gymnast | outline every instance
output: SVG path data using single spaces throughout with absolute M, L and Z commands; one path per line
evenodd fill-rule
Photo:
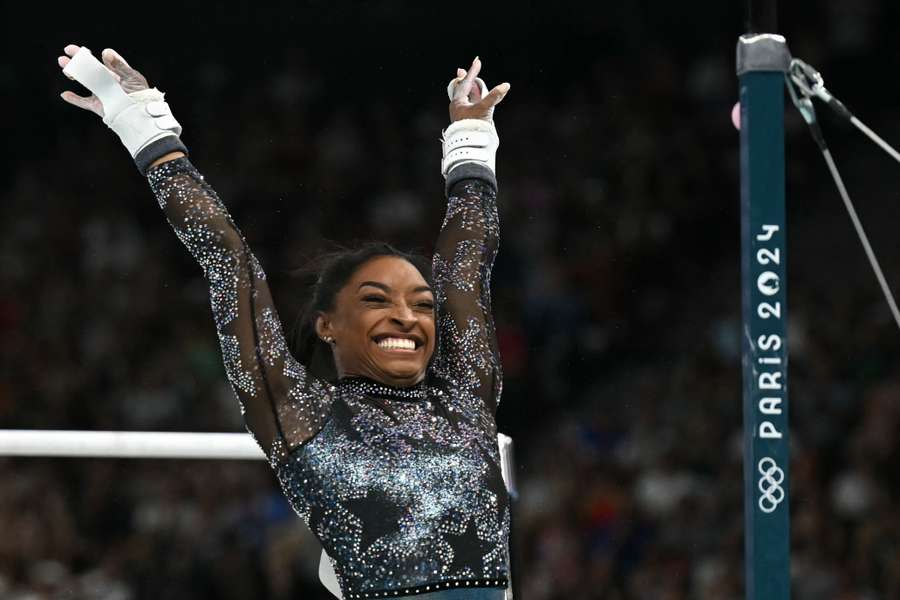
M 89 97 L 63 91 L 62 100 L 97 114 L 118 135 L 149 184 L 172 229 L 199 264 L 209 285 L 210 302 L 228 379 L 236 395 L 247 428 L 269 460 L 288 501 L 327 551 L 344 599 L 417 597 L 423 600 L 501 600 L 508 583 L 509 498 L 502 479 L 495 417 L 503 383 L 490 301 L 490 276 L 499 241 L 495 155 L 499 143 L 492 112 L 511 87 L 505 82 L 489 90 L 479 77 L 481 62 L 477 57 L 466 71 L 459 68 L 448 86 L 450 122 L 442 137 L 447 210 L 431 262 L 378 242 L 331 255 L 319 274 L 300 329 L 304 333 L 296 357 L 289 351 L 263 269 L 220 198 L 188 159 L 179 124 L 162 94 L 112 49 L 104 49 L 99 60 L 86 48 L 71 43 L 57 60 L 64 74 L 93 92 Z M 323 357 L 330 361 L 332 379 L 315 372 L 310 365 Z

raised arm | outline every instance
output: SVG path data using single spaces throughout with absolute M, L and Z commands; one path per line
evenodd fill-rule
M 447 211 L 436 245 L 433 261 L 433 281 L 437 300 L 438 344 L 434 366 L 438 373 L 463 384 L 482 400 L 492 416 L 496 413 L 502 389 L 502 374 L 491 307 L 490 275 L 499 244 L 499 226 L 494 156 L 499 141 L 492 119 L 493 108 L 509 90 L 509 83 L 500 84 L 488 93 L 485 84 L 477 77 L 481 64 L 477 57 L 468 72 L 460 69 L 449 87 L 451 125 L 444 133 L 444 153 L 442 171 L 446 179 Z
M 164 163 L 151 169 L 148 174 L 150 185 L 172 229 L 201 267 L 209 284 L 210 302 L 228 379 L 240 403 L 247 427 L 269 458 L 281 459 L 288 450 L 314 436 L 327 418 L 331 395 L 330 386 L 311 377 L 290 353 L 263 269 L 219 197 L 185 156 Z M 284 445 L 272 447 L 277 440 L 284 440 Z
M 283 459 L 289 450 L 315 435 L 329 415 L 331 387 L 311 377 L 289 352 L 263 270 L 219 197 L 184 154 L 186 150 L 179 140 L 167 140 L 165 134 L 145 145 L 141 140 L 175 128 L 158 127 L 141 134 L 139 122 L 126 127 L 134 141 L 132 154 L 142 172 L 146 171 L 150 185 L 171 227 L 201 267 L 209 284 L 210 302 L 228 379 L 238 399 L 248 429 L 273 463 Z M 108 50 L 103 53 L 104 66 L 118 77 L 120 83 L 125 80 L 143 81 L 137 92 L 147 93 L 146 80 L 114 52 Z M 92 89 L 96 95 L 86 99 L 66 91 L 63 99 L 103 115 L 103 95 Z M 75 45 L 66 46 L 67 56 L 84 51 Z M 70 62 L 60 56 L 59 65 L 65 68 Z M 162 110 L 155 107 L 145 109 L 149 113 Z M 131 111 L 145 110 L 139 106 Z

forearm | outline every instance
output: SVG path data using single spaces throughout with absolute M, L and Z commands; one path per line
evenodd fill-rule
M 242 234 L 233 220 L 227 208 L 213 188 L 191 163 L 187 157 L 174 157 L 148 170 L 148 182 L 173 231 L 205 272 L 217 266 L 219 256 L 231 254 L 242 249 L 245 244 Z
M 467 177 L 454 182 L 448 194 L 446 215 L 436 242 L 435 251 L 458 277 L 464 270 L 467 274 L 465 288 L 471 290 L 480 290 L 487 287 L 492 266 L 499 247 L 499 220 L 496 191 L 491 181 L 474 177 Z

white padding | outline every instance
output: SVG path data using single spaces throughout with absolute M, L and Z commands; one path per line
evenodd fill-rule
M 63 72 L 77 81 L 97 96 L 103 106 L 104 112 L 104 121 L 108 126 L 114 117 L 134 102 L 122 88 L 115 75 L 108 68 L 95 58 L 87 48 L 82 47 L 70 60 Z
M 133 158 L 144 148 L 154 141 L 169 136 L 179 136 L 182 130 L 164 99 L 164 93 L 155 88 L 146 89 L 128 94 L 122 88 L 115 75 L 101 62 L 92 55 L 89 49 L 82 47 L 71 59 L 63 71 L 91 91 L 101 102 L 104 114 L 103 122 L 117 133 Z
M 450 151 L 457 148 L 466 146 L 479 147 L 486 147 L 490 145 L 492 141 L 491 137 L 491 133 L 483 131 L 477 131 L 466 132 L 460 135 L 455 136 L 448 139 L 446 149 Z
M 493 122 L 477 119 L 463 119 L 453 123 L 443 132 L 442 173 L 445 178 L 452 169 L 462 164 L 471 163 L 484 164 L 495 174 L 495 161 L 496 151 L 499 145 L 499 139 Z
M 448 85 L 447 90 L 448 96 L 451 101 L 453 100 L 456 91 L 456 87 L 464 78 L 459 77 L 451 80 Z M 481 98 L 484 98 L 488 93 L 487 87 L 484 81 L 480 78 L 476 77 L 475 82 L 479 87 L 481 94 Z
M 169 107 L 167 103 L 163 101 L 153 101 L 147 103 L 146 108 L 147 112 L 152 116 L 157 117 L 163 116 L 170 113 Z

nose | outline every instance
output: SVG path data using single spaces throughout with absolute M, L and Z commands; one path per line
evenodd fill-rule
M 404 328 L 409 328 L 413 326 L 416 320 L 416 316 L 414 312 L 408 304 L 404 302 L 399 302 L 394 304 L 394 309 L 391 315 L 391 320 L 396 324 Z

